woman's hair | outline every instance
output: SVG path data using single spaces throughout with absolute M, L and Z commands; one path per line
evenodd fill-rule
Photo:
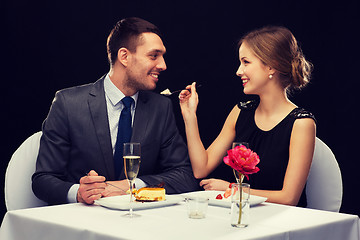
M 268 26 L 257 30 L 252 31 L 244 36 L 239 42 L 239 48 L 243 42 L 249 47 L 258 58 L 265 64 L 275 69 L 280 75 L 280 79 L 282 86 L 288 90 L 291 89 L 301 89 L 309 83 L 313 65 L 305 59 L 301 49 L 292 33 L 287 28 L 278 26 Z
M 153 24 L 147 21 L 140 18 L 134 17 L 126 18 L 121 20 L 117 22 L 115 26 L 110 33 L 107 40 L 107 48 L 108 58 L 111 65 L 114 65 L 118 55 L 118 50 L 123 47 L 127 48 L 130 52 L 136 52 L 137 46 L 141 44 L 141 40 L 143 40 L 139 37 L 142 33 L 149 32 L 154 33 L 161 37 L 160 30 Z

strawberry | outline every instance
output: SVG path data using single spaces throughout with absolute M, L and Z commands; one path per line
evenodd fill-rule
M 222 195 L 220 194 L 219 193 L 216 197 L 216 199 L 220 199 L 219 200 L 223 199 Z
M 225 191 L 224 196 L 226 198 L 228 198 L 231 194 L 231 188 L 229 188 Z

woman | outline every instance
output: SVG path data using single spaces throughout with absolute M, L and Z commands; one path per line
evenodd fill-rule
M 250 32 L 239 41 L 239 53 L 240 65 L 236 73 L 242 80 L 245 94 L 254 94 L 259 96 L 259 101 L 242 102 L 235 106 L 228 116 L 220 133 L 213 143 L 205 150 L 200 138 L 197 121 L 196 112 L 198 101 L 198 97 L 194 83 L 181 92 L 179 96 L 181 109 L 185 124 L 189 153 L 195 178 L 204 178 L 220 164 L 227 150 L 231 148 L 233 142 L 248 142 L 251 149 L 260 156 L 259 172 L 249 176 L 253 195 L 267 197 L 269 202 L 283 204 L 304 206 L 306 202 L 304 194 L 304 188 L 312 160 L 315 142 L 316 128 L 314 116 L 309 112 L 298 107 L 288 99 L 287 94 L 291 89 L 299 89 L 305 86 L 309 81 L 312 65 L 306 61 L 298 44 L 292 33 L 284 27 L 271 26 Z M 211 179 L 205 179 L 199 183 L 206 190 L 225 190 L 230 183 L 221 180 Z

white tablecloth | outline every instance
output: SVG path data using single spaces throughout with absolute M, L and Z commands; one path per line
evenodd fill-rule
M 100 239 L 104 240 L 125 239 L 225 239 L 293 239 L 360 240 L 359 231 L 359 216 L 278 205 L 266 203 L 251 208 L 251 215 L 250 224 L 247 228 L 241 229 L 230 227 L 230 221 L 229 208 L 209 206 L 207 215 L 205 219 L 188 219 L 185 202 L 177 205 L 160 208 L 135 211 L 142 217 L 130 219 L 121 216 L 126 212 L 108 209 L 97 205 L 69 204 L 56 206 L 10 211 L 6 213 L 0 229 L 0 240 L 7 240 L 46 240 L 61 240 L 82 239 L 91 240 Z

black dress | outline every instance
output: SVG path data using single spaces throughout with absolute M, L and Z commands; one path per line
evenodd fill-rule
M 289 151 L 290 139 L 293 126 L 295 120 L 301 118 L 312 118 L 315 122 L 315 118 L 313 114 L 301 108 L 296 108 L 289 113 L 285 118 L 269 131 L 264 131 L 258 128 L 254 119 L 255 111 L 259 103 L 258 101 L 251 101 L 244 103 L 242 102 L 237 105 L 241 110 L 235 127 L 236 133 L 235 142 L 249 142 L 249 148 L 259 154 L 260 162 L 257 166 L 261 169 L 259 172 L 248 176 L 251 188 L 265 190 L 281 190 L 282 188 L 289 157 Z M 306 199 L 305 192 L 304 190 L 297 206 L 306 206 Z

